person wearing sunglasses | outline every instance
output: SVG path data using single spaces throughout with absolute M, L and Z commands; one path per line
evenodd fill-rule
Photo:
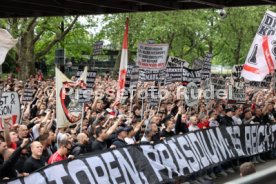
M 49 158 L 48 163 L 49 164 L 53 164 L 53 163 L 67 159 L 67 154 L 68 156 L 70 152 L 72 147 L 70 142 L 66 139 L 61 139 L 63 140 L 60 140 L 58 145 L 59 147 L 57 151 Z M 68 158 L 70 159 L 71 157 L 70 158 L 71 154 Z

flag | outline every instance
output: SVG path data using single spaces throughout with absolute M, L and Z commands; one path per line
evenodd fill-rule
M 120 64 L 119 75 L 117 87 L 117 91 L 116 100 L 117 101 L 119 102 L 124 93 L 126 80 L 127 69 L 128 59 L 128 27 L 129 19 L 127 18 L 126 20 L 124 36 L 123 40 L 121 56 Z
M 79 94 L 79 89 L 85 89 L 86 87 L 87 69 L 87 67 L 85 67 L 84 71 L 80 77 L 77 81 L 72 81 L 69 79 L 56 67 L 55 69 L 56 77 L 56 110 L 57 126 L 58 128 L 67 127 L 72 124 L 76 124 L 82 121 L 82 116 L 83 104 L 82 104 L 78 102 Z
M 261 81 L 265 78 L 268 73 L 273 73 L 276 67 L 276 36 L 275 38 L 276 29 L 275 25 L 276 19 L 276 13 L 269 11 L 267 11 L 262 21 L 256 34 L 248 54 L 244 66 L 243 64 L 243 69 L 241 73 L 241 76 L 248 80 L 253 81 Z
M 274 41 L 276 44 L 276 38 L 275 38 L 271 36 L 263 36 L 257 40 L 259 44 L 255 44 L 249 55 L 247 57 L 245 64 L 243 65 L 243 69 L 241 73 L 241 76 L 248 80 L 253 81 L 263 81 L 266 76 L 270 73 L 273 73 L 276 67 L 276 61 L 275 59 L 276 55 L 275 51 L 276 45 L 273 45 Z
M 14 39 L 8 31 L 4 29 L 0 29 L 0 65 L 2 65 L 5 60 L 7 54 L 9 50 L 15 46 L 18 40 L 19 39 Z

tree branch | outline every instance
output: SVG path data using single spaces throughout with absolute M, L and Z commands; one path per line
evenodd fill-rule
M 72 28 L 76 22 L 79 16 L 75 16 L 74 20 L 71 23 L 66 29 L 65 31 L 61 33 L 56 35 L 55 39 L 53 40 L 48 44 L 47 45 L 46 47 L 35 55 L 35 58 L 41 58 L 39 57 L 43 56 L 48 53 L 51 48 L 57 43 L 63 39 L 69 32 Z

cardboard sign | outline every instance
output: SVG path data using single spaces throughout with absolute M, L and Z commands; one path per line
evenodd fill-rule
M 201 72 L 201 79 L 203 80 L 207 78 L 210 78 L 211 72 L 211 64 L 212 54 L 210 53 L 206 55 L 203 61 L 203 66 Z
M 235 80 L 241 78 L 241 72 L 243 68 L 243 65 L 234 65 L 232 69 L 232 78 Z
M 20 108 L 20 102 L 19 97 L 17 92 L 4 92 L 1 97 L 0 104 L 0 131 L 3 130 L 4 130 L 4 119 L 12 118 L 11 119 L 11 121 L 9 121 L 8 127 L 11 129 L 13 125 L 18 124 L 19 124 L 20 120 L 21 111 Z
M 228 96 L 228 104 L 242 104 L 246 103 L 246 98 L 245 87 L 245 83 L 240 81 L 239 82 L 235 81 L 233 86 L 233 84 L 231 84 L 229 85 Z
M 24 90 L 22 102 L 31 102 L 33 99 L 33 95 L 35 91 L 34 89 L 29 88 L 25 88 Z
M 137 63 L 136 63 L 140 68 L 149 69 L 164 69 L 166 66 L 167 55 L 169 46 L 168 44 L 140 44 L 138 45 L 137 54 Z
M 198 104 L 198 87 L 195 83 L 191 82 L 187 85 L 185 95 L 184 94 L 185 99 L 185 104 L 190 107 L 192 107 Z
M 182 76 L 183 72 L 182 67 L 167 67 L 166 70 L 166 79 L 169 78 L 170 78 L 172 82 L 182 82 Z
M 168 60 L 167 67 L 189 67 L 189 63 L 187 61 L 180 59 L 179 58 L 170 56 Z
M 201 70 L 193 70 L 183 67 L 182 72 L 183 70 L 182 77 L 182 82 L 183 86 L 186 86 L 191 82 L 195 83 L 198 87 L 200 86 L 201 78 Z
M 93 46 L 93 55 L 98 55 L 102 52 L 103 44 L 105 42 L 101 41 L 99 41 L 95 42 L 95 44 Z
M 161 81 L 165 79 L 166 75 L 166 71 L 164 70 L 148 70 L 140 69 L 139 74 L 139 80 L 144 81 Z
M 150 105 L 150 107 L 157 107 L 159 104 L 160 99 L 159 96 L 159 88 L 157 87 L 152 87 L 148 89 L 147 93 L 148 101 Z
M 86 85 L 87 83 L 87 89 L 92 90 L 94 86 L 94 84 L 96 79 L 97 71 L 93 71 L 91 70 L 87 72 Z M 79 70 L 78 72 L 77 70 L 76 77 L 77 78 L 78 78 L 82 75 L 83 71 L 84 70 Z

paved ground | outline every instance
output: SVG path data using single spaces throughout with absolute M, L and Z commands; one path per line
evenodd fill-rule
M 240 177 L 239 175 L 239 171 L 234 172 L 236 173 L 230 174 L 226 177 L 221 177 L 215 180 L 214 181 L 215 184 L 222 184 L 228 181 L 230 181 L 236 179 Z M 261 170 L 263 170 L 269 167 L 274 166 L 276 165 L 276 159 L 272 160 L 270 160 L 265 163 L 256 164 L 256 168 L 257 172 Z

